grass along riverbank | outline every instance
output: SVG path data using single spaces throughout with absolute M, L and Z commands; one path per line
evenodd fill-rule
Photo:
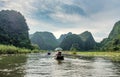
M 36 53 L 41 51 L 36 49 L 32 50 L 23 48 L 19 48 L 12 45 L 0 45 L 0 54 L 15 54 L 20 53 L 20 54 L 24 53 L 28 53 L 35 52 L 33 53 L 37 52 Z
M 83 52 L 79 52 L 71 51 L 69 53 L 69 50 L 67 54 L 76 55 L 80 56 L 93 57 L 101 57 L 109 59 L 115 62 L 120 62 L 120 51 L 114 52 L 116 51 L 112 52 L 107 51 L 109 52 L 101 52 L 103 51 L 99 52 L 101 51 L 95 52 L 89 52 L 91 51 L 85 52 L 87 51 Z

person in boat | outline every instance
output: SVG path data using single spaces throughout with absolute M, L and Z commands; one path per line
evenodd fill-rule
M 58 51 L 56 55 L 56 58 L 54 59 L 59 60 L 64 60 L 64 56 L 62 56 L 62 52 L 60 51 Z

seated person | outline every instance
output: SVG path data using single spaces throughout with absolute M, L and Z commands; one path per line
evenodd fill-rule
M 56 55 L 56 60 L 64 60 L 64 57 L 62 56 L 62 52 L 59 51 Z

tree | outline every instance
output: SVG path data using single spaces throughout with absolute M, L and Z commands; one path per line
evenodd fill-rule
M 70 49 L 72 51 L 79 51 L 80 49 L 80 48 L 78 43 L 74 43 L 74 45 L 73 43 Z

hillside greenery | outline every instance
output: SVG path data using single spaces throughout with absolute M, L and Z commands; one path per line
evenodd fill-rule
M 34 44 L 37 44 L 38 45 L 40 49 L 45 50 L 53 50 L 58 46 L 58 42 L 54 35 L 52 33 L 48 32 L 37 32 L 33 34 L 30 39 L 32 40 L 30 41 Z
M 120 52 L 119 51 L 115 52 L 108 51 L 104 52 L 106 51 L 88 51 L 84 52 L 80 51 L 78 52 L 74 51 L 68 52 L 70 51 L 67 51 L 63 53 L 69 54 L 75 56 L 81 56 L 89 58 L 91 57 L 95 58 L 96 57 L 101 57 L 107 59 L 108 59 L 115 62 L 120 62 Z
M 58 40 L 59 44 L 60 43 L 64 40 L 63 39 L 70 35 L 72 35 L 72 32 L 70 32 L 66 34 L 61 34 L 61 35 Z
M 63 48 L 63 50 L 80 51 L 100 50 L 105 51 L 120 51 L 120 21 L 116 22 L 113 27 L 113 28 L 108 37 L 103 39 L 100 43 L 97 43 L 94 39 L 91 33 L 92 32 L 86 31 L 80 34 L 73 34 L 70 32 L 66 34 L 62 34 L 59 39 L 55 39 L 57 38 L 50 32 L 36 32 L 30 36 L 28 32 L 29 30 L 28 26 L 24 17 L 21 13 L 13 10 L 3 10 L 1 11 L 0 12 L 0 47 L 0 53 L 15 53 L 28 52 L 32 52 L 28 50 L 30 49 L 32 50 L 36 49 L 47 50 L 53 50 L 57 47 L 59 47 Z M 21 51 L 21 52 L 19 51 L 20 49 Z
M 103 39 L 103 41 L 101 43 L 101 50 L 105 50 L 118 51 L 120 50 L 120 21 L 119 21 L 117 22 L 116 22 L 113 28 L 108 37 L 108 38 Z
M 74 50 L 72 49 L 81 50 L 83 49 L 83 42 L 79 36 L 75 34 L 72 34 L 70 35 L 63 39 L 63 40 L 60 45 L 61 48 L 63 48 L 63 50 L 71 50 L 69 49 Z
M 1 45 L 0 43 L 0 54 L 16 54 L 20 53 L 18 54 L 27 53 L 33 53 L 42 52 L 42 50 L 37 49 L 31 50 L 29 49 L 16 47 L 12 45 Z
M 60 44 L 60 47 L 64 49 L 65 50 L 76 50 L 80 51 L 80 50 L 84 51 L 93 50 L 95 48 L 96 44 L 96 43 L 91 33 L 87 31 L 83 32 L 83 33 L 78 35 L 76 34 L 67 35 Z
M 83 50 L 84 49 L 86 51 L 95 49 L 96 43 L 91 33 L 87 31 L 83 32 L 83 33 L 79 35 L 84 43 L 83 47 L 84 46 Z
M 19 12 L 12 10 L 4 10 L 0 11 L 0 44 L 11 45 L 13 45 L 19 47 L 31 48 L 31 43 L 30 43 L 28 31 L 29 29 L 27 25 L 26 21 L 23 15 Z

